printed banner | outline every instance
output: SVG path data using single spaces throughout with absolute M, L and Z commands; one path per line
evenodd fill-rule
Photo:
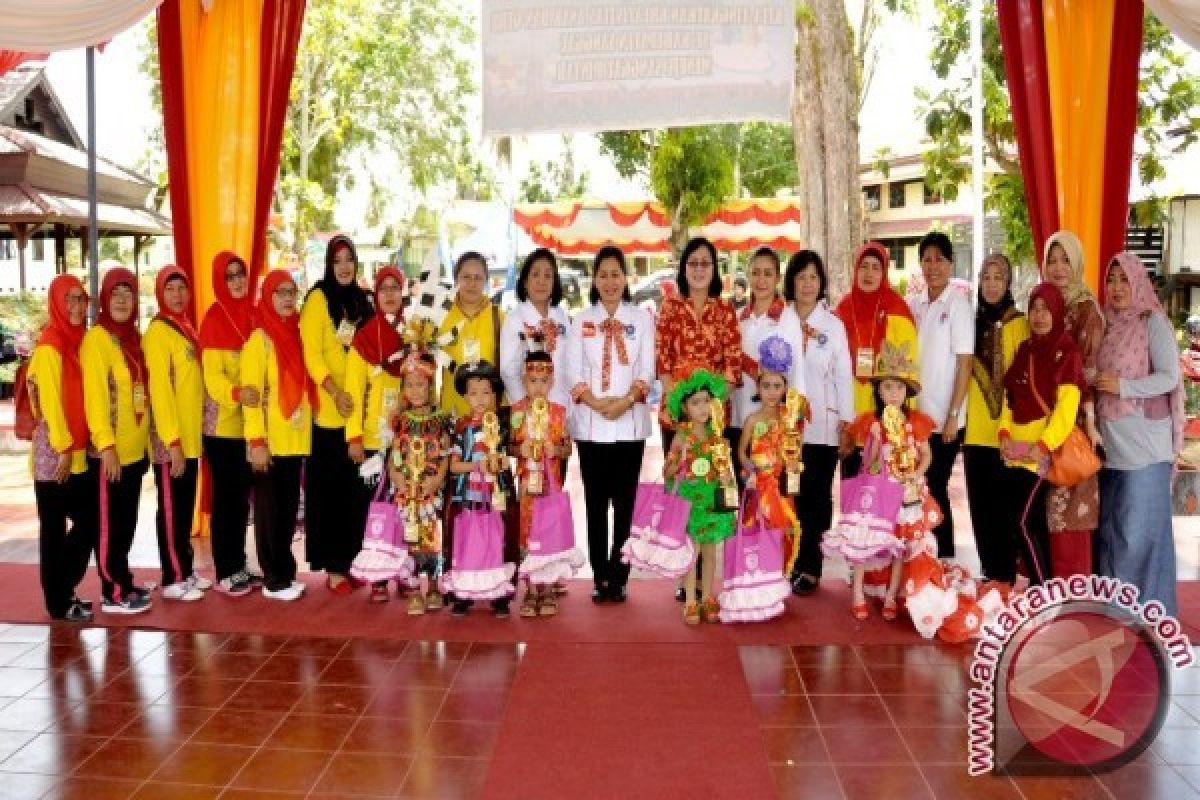
M 484 0 L 482 13 L 484 69 L 484 134 L 494 136 L 543 132 L 618 130 L 760 120 L 789 122 L 791 114 L 795 53 L 794 1 L 790 0 L 628 0 L 606 3 L 589 0 Z

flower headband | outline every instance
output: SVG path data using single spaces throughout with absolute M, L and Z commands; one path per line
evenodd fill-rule
M 700 391 L 705 391 L 717 400 L 724 400 L 727 394 L 727 385 L 723 378 L 705 369 L 696 369 L 689 376 L 675 384 L 667 400 L 668 410 L 672 418 L 676 421 L 681 421 L 683 417 L 683 405 L 689 397 Z

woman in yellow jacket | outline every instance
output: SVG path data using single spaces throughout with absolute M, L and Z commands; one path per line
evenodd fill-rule
M 1020 346 L 1029 336 L 1027 317 L 1017 309 L 1011 292 L 1012 266 L 1003 254 L 990 254 L 982 263 L 976 309 L 974 353 L 967 397 L 967 412 L 963 459 L 968 503 L 983 576 L 989 579 L 1012 583 L 1015 579 L 1016 555 L 1014 531 L 1018 529 L 1020 512 L 1006 483 L 1010 471 L 1000 456 L 998 433 L 1005 392 L 1003 379 Z
M 454 302 L 441 325 L 439 333 L 444 334 L 458 327 L 457 338 L 444 350 L 455 365 L 485 361 L 493 365 L 501 363 L 499 351 L 501 329 L 504 322 L 504 313 L 493 304 L 486 294 L 488 274 L 486 260 L 478 252 L 468 251 L 457 258 L 453 273 L 456 289 Z M 440 408 L 459 417 L 468 415 L 470 410 L 466 400 L 456 391 L 453 369 L 448 367 L 442 371 Z
M 223 251 L 214 256 L 212 274 L 214 301 L 207 311 L 200 327 L 199 340 L 205 390 L 202 441 L 211 488 L 210 532 L 217 591 L 230 596 L 244 596 L 261 582 L 261 576 L 249 573 L 246 564 L 246 538 L 252 477 L 246 457 L 240 370 L 241 351 L 256 326 L 249 270 L 241 258 L 229 251 Z
M 297 288 L 288 271 L 278 270 L 266 275 L 257 312 L 258 329 L 251 335 L 241 354 L 241 386 L 246 390 L 245 427 L 249 461 L 254 474 L 255 508 L 255 535 L 259 564 L 264 569 L 263 597 L 290 602 L 301 597 L 305 585 L 296 581 L 297 564 L 290 548 L 295 531 L 304 462 L 312 444 L 312 411 L 316 393 L 304 365 L 298 317 L 296 313 Z
M 83 372 L 86 415 L 93 449 L 98 456 L 100 507 L 97 557 L 103 592 L 102 611 L 115 614 L 138 614 L 149 610 L 151 606 L 147 591 L 135 585 L 127 560 L 136 529 L 142 480 L 148 468 L 147 449 L 151 413 L 147 386 L 148 374 L 136 320 L 137 298 L 137 279 L 131 271 L 117 267 L 106 272 L 102 284 L 96 325 L 84 337 L 80 351 Z
M 71 275 L 58 275 L 48 289 L 49 322 L 40 335 L 26 373 L 26 387 L 36 422 L 31 447 L 31 464 L 39 523 L 39 553 L 40 575 L 46 609 L 53 619 L 85 623 L 93 618 L 91 604 L 78 598 L 75 590 L 85 574 L 96 539 L 98 473 L 86 460 L 88 433 L 79 350 L 86 331 L 87 294 L 79 280 Z
M 312 434 L 311 468 L 305 472 L 305 501 L 306 555 L 311 571 L 326 570 L 328 589 L 338 594 L 348 594 L 354 587 L 348 576 L 349 566 L 361 548 L 369 498 L 363 499 L 357 468 L 347 454 L 345 424 L 353 409 L 353 397 L 346 387 L 346 369 L 348 352 L 356 332 L 374 316 L 368 293 L 358 284 L 358 259 L 351 239 L 342 235 L 332 237 L 326 248 L 324 277 L 308 292 L 300 318 L 303 361 L 318 391 Z
M 188 602 L 202 599 L 204 590 L 212 588 L 212 582 L 194 573 L 191 541 L 201 443 L 204 391 L 202 371 L 198 355 L 198 336 L 190 315 L 190 283 L 184 271 L 173 264 L 160 268 L 156 281 L 156 295 L 159 311 L 144 333 L 143 342 L 149 377 L 149 394 L 153 420 L 151 445 L 158 502 L 156 525 L 164 598 Z
M 388 266 L 379 270 L 375 277 L 376 314 L 369 323 L 356 333 L 348 356 L 346 374 L 346 390 L 353 398 L 353 409 L 346 423 L 345 432 L 348 456 L 356 464 L 360 464 L 380 449 L 380 429 L 387 424 L 393 411 L 399 411 L 402 382 L 402 360 L 400 356 L 403 344 L 401 334 L 404 276 L 397 268 Z M 359 487 L 366 486 L 360 479 Z
M 1048 485 L 1041 476 L 1050 453 L 1062 446 L 1074 426 L 1081 399 L 1087 386 L 1080 353 L 1065 327 L 1066 305 L 1061 293 L 1053 284 L 1041 283 L 1031 292 L 1028 315 L 1031 335 L 1019 348 L 1004 379 L 1005 399 L 999 424 L 998 437 L 1001 455 L 1010 467 L 1010 502 L 1021 503 L 1020 548 L 1031 583 L 1039 584 L 1051 576 L 1049 533 L 1045 507 Z

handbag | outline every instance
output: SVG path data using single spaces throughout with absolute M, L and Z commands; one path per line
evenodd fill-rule
M 551 470 L 547 459 L 542 462 L 550 482 L 550 492 L 533 498 L 531 526 L 527 544 L 528 552 L 532 555 L 548 555 L 569 551 L 575 547 L 574 523 L 569 494 L 561 489 L 556 470 Z
M 369 507 L 364 533 L 364 542 L 361 550 L 352 563 L 350 573 L 353 577 L 369 582 L 376 582 L 390 580 L 406 580 L 412 575 L 412 560 L 404 544 L 398 517 L 398 510 L 395 504 L 384 499 L 388 481 L 381 475 L 379 486 Z
M 881 473 L 877 474 L 863 471 L 851 479 L 842 479 L 840 487 L 840 522 L 842 526 L 848 525 L 853 528 L 864 526 L 873 532 L 892 534 L 899 511 L 903 501 L 904 486 Z
M 791 594 L 791 585 L 784 573 L 784 535 L 781 529 L 767 529 L 760 514 L 755 514 L 752 522 L 745 523 L 741 517 L 744 510 L 744 501 L 739 511 L 737 533 L 723 542 L 723 585 L 719 598 L 721 621 L 726 623 L 763 621 L 782 614 L 784 610 L 784 599 Z
M 1044 476 L 1049 482 L 1059 487 L 1073 487 L 1096 475 L 1102 466 L 1089 438 L 1076 424 L 1061 446 L 1049 454 L 1049 463 Z M 1034 366 L 1031 359 L 1030 366 L 1030 387 L 1036 400 L 1044 413 L 1048 418 L 1051 412 L 1037 391 L 1034 376 Z

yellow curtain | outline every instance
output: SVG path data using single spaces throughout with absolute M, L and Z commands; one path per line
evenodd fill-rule
M 1100 231 L 1102 211 L 1109 71 L 1116 0 L 1044 0 L 1043 7 L 1049 94 L 1052 116 L 1058 205 L 1060 227 L 1074 231 L 1083 242 L 1085 263 L 1084 282 L 1095 291 L 1098 287 L 1100 264 Z
M 211 270 L 213 257 L 219 251 L 229 249 L 250 260 L 258 170 L 260 39 L 264 1 L 260 0 L 219 0 L 206 12 L 199 0 L 183 0 L 179 7 L 184 69 L 184 94 L 192 228 L 192 243 L 197 313 L 201 317 L 213 300 Z

